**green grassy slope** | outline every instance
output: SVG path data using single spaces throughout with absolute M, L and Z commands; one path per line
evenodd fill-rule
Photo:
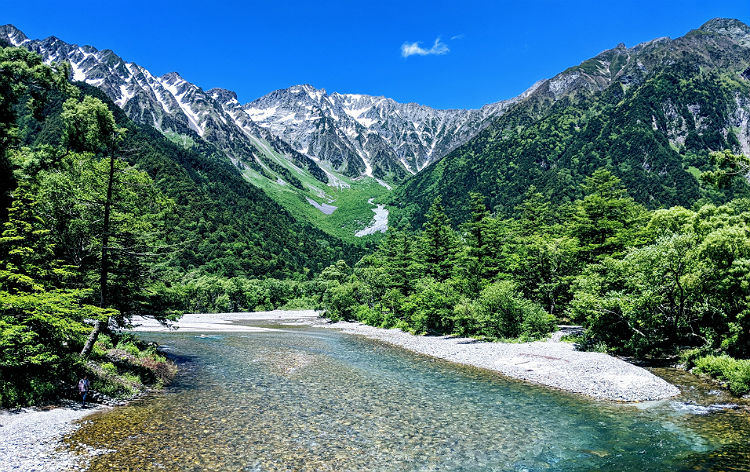
M 297 219 L 306 222 L 327 233 L 350 243 L 361 244 L 376 240 L 382 237 L 381 233 L 360 238 L 355 236 L 356 232 L 368 226 L 373 218 L 372 205 L 367 202 L 372 198 L 377 202 L 382 202 L 391 192 L 371 177 L 352 178 L 338 173 L 330 169 L 326 169 L 335 185 L 326 185 L 311 175 L 306 169 L 302 169 L 274 150 L 264 141 L 258 139 L 257 146 L 259 153 L 255 161 L 259 166 L 244 165 L 241 170 L 242 174 L 249 182 L 263 190 Z M 322 205 L 329 205 L 337 208 L 330 214 L 326 214 L 308 201 L 308 199 Z

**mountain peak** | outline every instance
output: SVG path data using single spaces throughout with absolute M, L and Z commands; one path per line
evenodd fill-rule
M 317 101 L 319 101 L 323 96 L 327 95 L 327 91 L 324 89 L 318 89 L 313 86 L 309 84 L 301 84 L 292 86 L 287 89 L 289 92 L 297 94 L 301 93 L 305 93 L 309 96 Z
M 160 77 L 162 78 L 160 79 L 166 80 L 165 81 L 174 83 L 175 82 L 181 82 L 185 80 L 180 76 L 181 75 L 177 72 L 172 71 L 174 72 L 169 72 Z
M 736 19 L 726 18 L 714 18 L 702 25 L 699 29 L 699 31 L 716 33 L 727 36 L 740 43 L 746 46 L 750 45 L 750 27 L 741 21 Z
M 234 100 L 236 102 L 238 98 L 236 92 L 229 90 L 221 88 L 212 88 L 206 92 L 213 98 L 225 103 Z
M 11 24 L 7 24 L 0 27 L 0 37 L 6 38 L 6 36 L 12 45 L 17 46 L 24 42 L 28 40 L 25 34 L 13 25 Z

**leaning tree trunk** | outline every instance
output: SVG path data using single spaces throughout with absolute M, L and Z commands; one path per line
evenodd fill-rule
M 115 170 L 115 162 L 114 149 L 110 150 L 110 163 L 107 190 L 104 209 L 103 229 L 101 255 L 100 284 L 100 308 L 107 308 L 108 301 L 107 292 L 109 267 L 108 266 L 108 249 L 110 233 L 110 217 L 112 202 L 113 185 Z M 90 353 L 102 329 L 102 321 L 97 320 L 81 352 L 81 357 L 87 357 Z M 109 325 L 109 317 L 106 324 Z

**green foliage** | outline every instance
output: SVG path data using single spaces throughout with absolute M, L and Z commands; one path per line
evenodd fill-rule
M 599 169 L 587 178 L 584 185 L 585 197 L 574 204 L 573 221 L 571 228 L 571 234 L 579 240 L 580 249 L 585 255 L 587 262 L 597 260 L 608 255 L 619 255 L 626 245 L 632 245 L 638 228 L 637 221 L 644 211 L 628 195 L 626 190 L 622 186 L 620 180 L 607 170 Z
M 591 266 L 577 278 L 575 296 L 570 306 L 570 316 L 588 326 L 589 335 L 619 351 L 640 355 L 672 352 L 679 346 L 702 346 L 724 350 L 736 356 L 748 356 L 748 341 L 747 318 L 750 287 L 747 282 L 750 272 L 750 234 L 747 223 L 750 213 L 736 210 L 732 205 L 718 207 L 707 205 L 694 212 L 679 208 L 654 211 L 645 231 L 653 241 L 643 246 L 630 248 L 623 258 L 607 257 L 600 264 Z
M 750 392 L 750 360 L 742 360 L 734 359 L 726 355 L 716 356 L 711 355 L 699 358 L 695 362 L 694 372 L 707 375 L 719 380 L 725 382 L 732 393 L 738 396 L 743 395 Z
M 86 293 L 69 290 L 55 290 L 35 292 L 22 292 L 15 294 L 0 290 L 0 391 L 4 392 L 0 400 L 1 406 L 12 406 L 38 403 L 51 400 L 60 393 L 61 383 L 73 381 L 73 372 L 80 368 L 81 362 L 76 353 L 82 346 L 89 328 L 84 321 L 90 319 L 104 319 L 111 313 L 83 302 Z
M 537 268 L 537 257 L 528 252 L 528 258 L 517 258 L 520 248 L 530 247 L 528 237 L 538 237 L 530 229 L 492 216 L 484 206 L 480 196 L 474 196 L 472 220 L 462 226 L 462 235 L 453 231 L 438 199 L 432 205 L 421 233 L 398 231 L 389 233 L 376 252 L 361 259 L 352 271 L 332 266 L 325 270 L 318 279 L 325 287 L 322 302 L 330 319 L 353 319 L 376 326 L 395 327 L 419 334 L 454 334 L 495 339 L 523 338 L 527 340 L 543 337 L 555 328 L 555 319 L 538 302 L 527 299 L 524 290 L 543 299 L 551 292 L 553 299 L 572 265 L 561 261 L 564 257 L 550 256 L 550 263 Z M 565 256 L 572 261 L 577 253 L 568 247 Z M 522 288 L 512 280 L 516 275 L 527 284 Z M 552 240 L 551 245 L 558 248 L 563 243 Z M 549 287 L 540 282 L 540 278 L 549 282 Z M 539 224 L 547 230 L 546 224 Z
M 419 280 L 416 285 L 415 291 L 405 304 L 404 311 L 409 315 L 405 320 L 413 331 L 420 334 L 438 334 L 449 333 L 453 331 L 452 321 L 454 306 L 459 302 L 459 295 L 451 281 L 440 281 L 427 277 Z
M 0 47 L 0 220 L 4 219 L 6 210 L 10 204 L 10 193 L 15 186 L 13 175 L 13 168 L 8 155 L 8 151 L 19 144 L 24 134 L 24 130 L 19 128 L 19 120 L 24 117 L 29 117 L 31 121 L 40 118 L 50 95 L 57 91 L 72 93 L 72 88 L 67 81 L 69 70 L 68 65 L 61 65 L 54 69 L 42 63 L 41 57 L 22 48 Z
M 81 102 L 72 97 L 64 102 L 61 117 L 64 123 L 64 128 L 61 139 L 63 144 L 73 151 L 78 152 L 105 153 L 112 151 L 125 133 L 126 129 L 117 127 L 112 113 L 103 102 L 93 96 L 85 96 Z
M 712 162 L 715 166 L 717 170 L 706 171 L 700 177 L 705 181 L 720 188 L 726 188 L 731 187 L 732 181 L 736 179 L 745 179 L 750 172 L 750 158 L 741 154 L 737 155 L 728 150 L 713 152 L 710 155 Z
M 434 278 L 439 281 L 446 281 L 451 275 L 454 268 L 456 248 L 455 234 L 451 228 L 450 221 L 446 215 L 440 198 L 436 198 L 425 216 L 427 220 L 423 226 L 423 240 L 422 244 L 426 275 Z
M 462 335 L 480 336 L 492 339 L 509 339 L 523 337 L 527 339 L 533 339 L 545 336 L 555 328 L 555 319 L 547 313 L 538 305 L 522 297 L 514 283 L 510 281 L 499 281 L 489 286 L 482 291 L 476 301 L 470 304 L 457 307 L 456 314 L 462 318 L 462 322 L 469 329 L 462 329 Z
M 366 287 L 358 282 L 354 281 L 340 284 L 336 284 L 327 291 L 325 296 L 326 312 L 326 316 L 333 320 L 343 320 L 350 321 L 356 319 L 357 309 L 367 297 Z
M 492 339 L 539 339 L 551 332 L 560 317 L 584 324 L 586 330 L 576 344 L 583 349 L 640 356 L 669 355 L 693 346 L 701 353 L 724 352 L 736 357 L 748 357 L 750 346 L 750 200 L 738 199 L 721 206 L 708 203 L 690 210 L 682 207 L 649 211 L 635 202 L 618 178 L 606 170 L 595 170 L 585 182 L 582 197 L 555 211 L 548 197 L 530 186 L 518 206 L 518 217 L 509 219 L 487 211 L 479 194 L 470 195 L 471 215 L 458 232 L 452 230 L 439 198 L 434 202 L 421 232 L 391 231 L 376 252 L 361 259 L 351 272 L 337 270 L 335 284 L 326 285 L 323 303 L 327 308 L 334 299 L 336 316 L 379 326 L 397 326 L 416 333 L 454 334 Z

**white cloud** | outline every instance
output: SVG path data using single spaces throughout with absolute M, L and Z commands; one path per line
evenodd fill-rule
M 435 39 L 435 40 L 431 48 L 427 49 L 421 47 L 420 42 L 406 43 L 402 44 L 401 49 L 401 53 L 402 57 L 406 58 L 413 55 L 419 55 L 423 56 L 430 55 L 444 55 L 450 51 L 447 45 L 441 41 L 439 37 Z

